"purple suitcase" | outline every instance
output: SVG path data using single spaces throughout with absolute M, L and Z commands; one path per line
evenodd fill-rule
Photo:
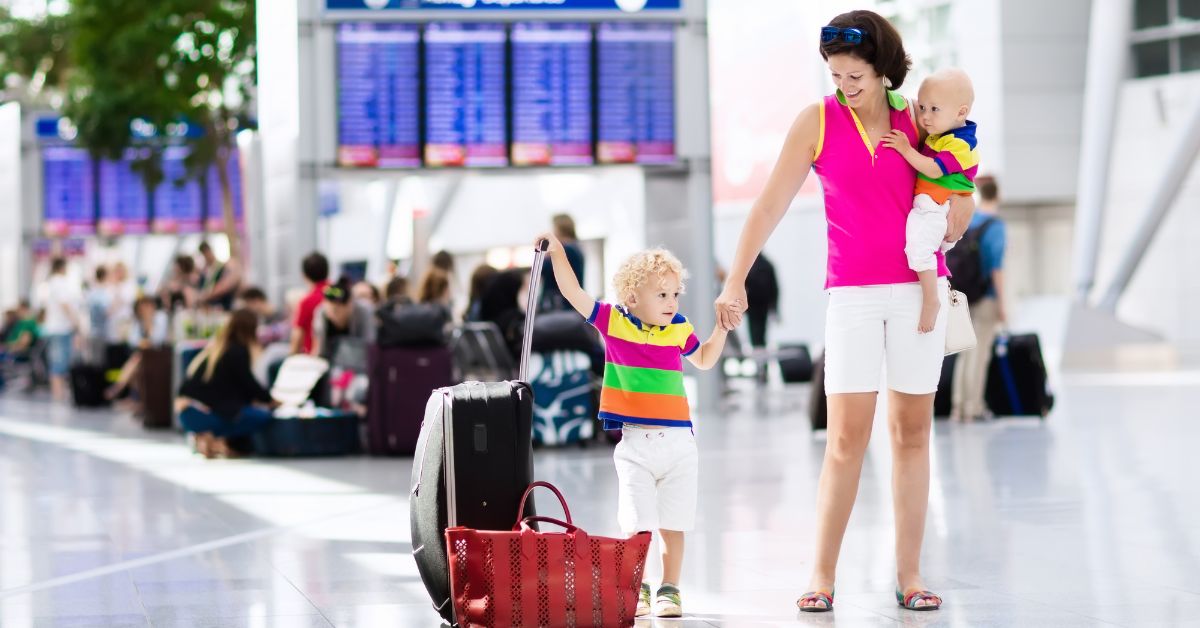
M 370 455 L 411 455 L 415 452 L 427 401 L 434 390 L 453 385 L 452 354 L 448 347 L 393 347 L 383 348 L 372 346 L 368 358 L 369 377 L 368 426 L 367 444 Z

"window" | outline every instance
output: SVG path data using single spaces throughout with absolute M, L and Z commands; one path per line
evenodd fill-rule
M 1146 77 L 1162 75 L 1170 73 L 1170 58 L 1169 41 L 1154 41 L 1135 45 L 1133 49 L 1134 55 L 1134 69 L 1136 77 Z
M 1200 70 L 1200 34 L 1186 37 L 1180 39 L 1181 71 L 1187 72 Z
M 1178 0 L 1178 16 L 1183 20 L 1200 20 L 1200 0 Z
M 1166 26 L 1169 22 L 1169 13 L 1168 0 L 1137 0 L 1135 7 L 1135 29 L 1139 30 L 1154 27 Z
M 1145 77 L 1200 70 L 1200 0 L 1135 0 L 1134 13 L 1134 31 L 1131 37 L 1132 44 L 1132 69 L 1134 77 Z

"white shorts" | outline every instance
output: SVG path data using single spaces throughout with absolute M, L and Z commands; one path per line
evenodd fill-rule
M 694 436 L 688 428 L 643 429 L 625 426 L 622 431 L 622 439 L 616 446 L 613 456 L 619 482 L 618 509 L 618 522 L 624 534 L 632 534 L 641 531 L 663 529 L 678 531 L 691 531 L 695 524 L 698 484 L 698 455 Z
M 825 385 L 827 394 L 879 392 L 883 364 L 887 366 L 887 388 L 898 392 L 917 395 L 935 393 L 938 386 L 944 354 L 948 304 L 948 280 L 943 277 L 938 280 L 938 293 L 941 306 L 933 331 L 923 334 L 917 331 L 922 302 L 922 292 L 919 282 L 872 286 L 831 288 L 829 292 L 825 337 Z
M 909 268 L 917 272 L 936 270 L 937 264 L 935 253 L 940 250 L 944 252 L 952 248 L 953 244 L 944 242 L 947 229 L 949 202 L 942 204 L 936 203 L 933 198 L 926 194 L 919 194 L 914 197 L 914 205 L 907 218 L 905 254 L 908 260 Z

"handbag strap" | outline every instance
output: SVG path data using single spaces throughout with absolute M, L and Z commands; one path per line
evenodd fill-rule
M 566 519 L 566 523 L 573 526 L 571 515 L 565 499 L 561 492 L 553 485 L 544 481 L 535 481 L 528 486 L 520 502 L 517 515 L 518 519 L 513 528 L 515 530 L 520 528 L 527 500 L 535 488 L 542 487 L 549 489 L 556 495 L 562 507 Z
M 552 524 L 563 528 L 568 532 L 572 532 L 579 529 L 577 526 L 554 518 L 543 516 L 531 516 L 523 519 L 514 529 L 527 530 L 535 530 L 529 523 L 538 522 Z

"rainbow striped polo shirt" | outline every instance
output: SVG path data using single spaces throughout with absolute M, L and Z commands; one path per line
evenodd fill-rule
M 968 119 L 963 126 L 941 135 L 930 135 L 920 149 L 920 154 L 934 159 L 942 171 L 942 176 L 934 179 L 919 172 L 914 194 L 927 194 L 939 204 L 945 203 L 952 195 L 959 194 L 970 195 L 975 191 L 974 180 L 978 170 L 979 158 L 976 136 L 976 123 Z
M 689 407 L 683 383 L 682 358 L 695 352 L 700 345 L 693 326 L 684 316 L 677 314 L 669 325 L 663 326 L 645 324 L 623 307 L 597 301 L 588 320 L 603 336 L 605 343 L 606 359 L 599 415 L 605 429 L 618 429 L 624 424 L 658 427 L 691 427 Z

